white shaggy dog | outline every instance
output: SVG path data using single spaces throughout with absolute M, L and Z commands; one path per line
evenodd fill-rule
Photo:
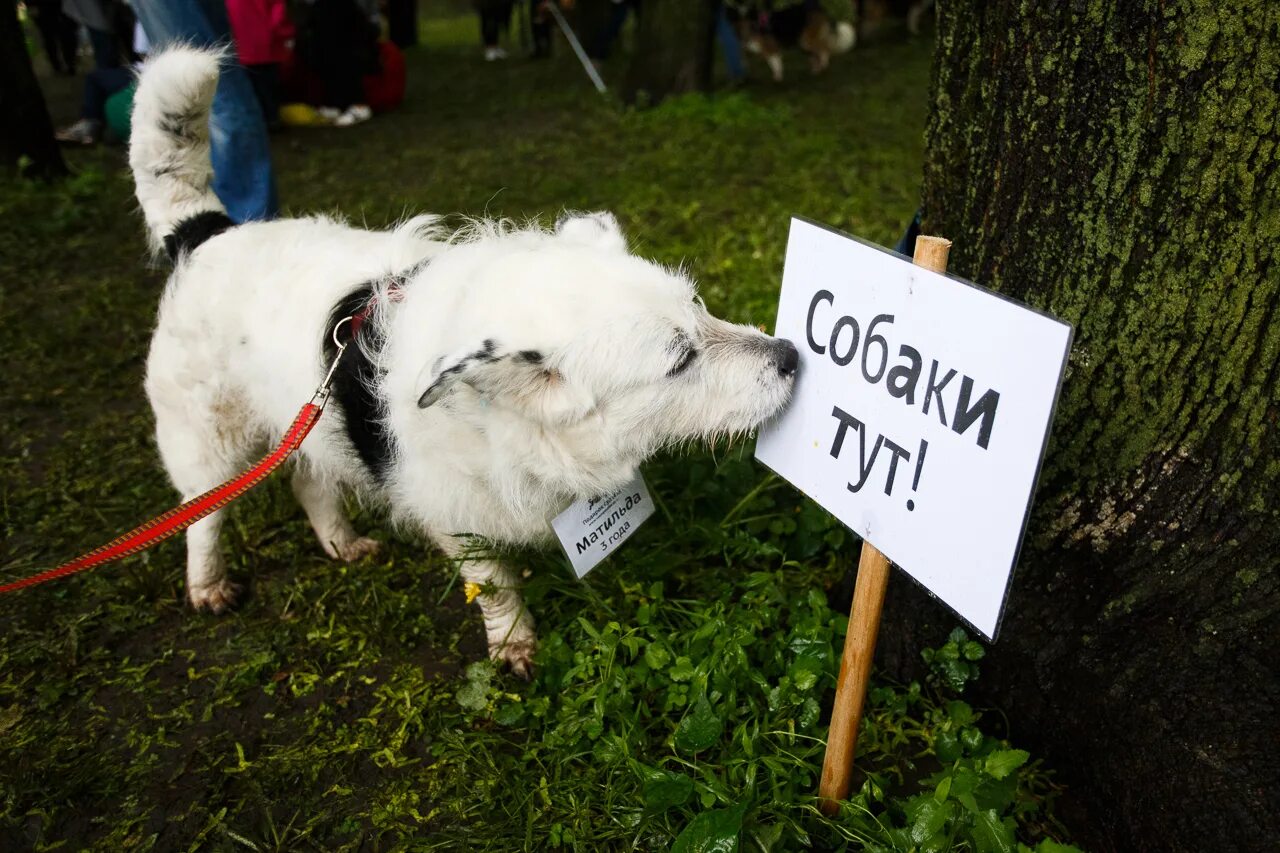
M 549 519 L 574 500 L 615 490 L 632 477 L 640 462 L 668 444 L 753 429 L 787 402 L 799 358 L 792 343 L 710 317 L 686 276 L 630 255 L 612 215 L 566 217 L 553 231 L 480 223 L 446 239 L 433 216 L 415 219 L 390 232 L 370 232 L 318 217 L 232 226 L 210 185 L 208 112 L 217 80 L 219 54 L 179 47 L 152 58 L 142 73 L 134 104 L 130 161 L 153 246 L 166 249 L 176 264 L 160 306 L 145 377 L 164 465 L 187 500 L 241 471 L 282 434 L 321 381 L 335 348 L 329 341 L 339 320 L 373 304 L 368 319 L 341 361 L 328 411 L 299 451 L 293 488 L 327 554 L 348 561 L 373 551 L 377 543 L 356 533 L 342 511 L 344 488 L 386 505 L 394 517 L 462 560 L 461 575 L 478 585 L 491 655 L 527 675 L 536 637 L 513 570 L 492 560 L 465 557 L 464 534 L 520 545 L 548 539 Z M 236 601 L 218 546 L 221 510 L 189 529 L 187 587 L 193 607 L 220 612 Z

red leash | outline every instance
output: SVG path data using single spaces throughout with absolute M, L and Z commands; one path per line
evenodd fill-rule
M 295 451 L 320 417 L 324 404 L 309 402 L 302 409 L 277 447 L 252 468 L 233 479 L 147 522 L 113 541 L 56 568 L 1 586 L 0 594 L 6 593 L 83 571 L 138 553 L 181 531 L 239 497 L 262 481 Z
M 177 507 L 100 547 L 56 568 L 1 586 L 0 595 L 90 569 L 138 553 L 170 537 L 238 498 L 261 482 L 294 453 L 319 419 L 327 402 L 331 380 L 347 345 L 338 339 L 338 332 L 347 321 L 358 327 L 355 317 L 347 317 L 335 326 L 332 336 L 338 349 L 325 377 L 311 401 L 304 405 L 276 448 L 253 467 L 231 480 Z M 362 323 L 368 312 L 367 308 L 357 316 Z

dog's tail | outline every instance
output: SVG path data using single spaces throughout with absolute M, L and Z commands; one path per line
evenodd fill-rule
M 223 52 L 178 45 L 155 55 L 143 67 L 134 98 L 129 159 L 136 186 L 136 193 L 146 220 L 150 245 L 154 251 L 165 250 L 172 259 L 232 224 L 212 188 L 209 119 Z
M 834 52 L 840 54 L 845 53 L 853 49 L 856 44 L 856 29 L 853 24 L 847 21 L 840 21 L 835 24 Z

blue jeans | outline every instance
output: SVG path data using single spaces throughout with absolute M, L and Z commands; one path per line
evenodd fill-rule
M 131 70 L 121 67 L 114 68 L 97 68 L 90 70 L 84 81 L 82 104 L 80 117 L 101 122 L 105 121 L 105 104 L 110 96 L 123 89 L 133 82 L 133 74 Z
M 109 31 L 96 30 L 90 27 L 86 27 L 94 56 L 95 69 L 109 69 L 121 67 L 119 49 L 114 34 Z
M 726 10 L 723 4 L 719 4 L 716 14 L 716 36 L 720 43 L 730 81 L 736 82 L 744 79 L 745 71 L 739 38 L 733 25 L 728 18 Z
M 269 219 L 278 215 L 278 204 L 266 126 L 251 83 L 243 67 L 231 58 L 225 60 L 212 107 L 210 125 L 213 189 L 234 221 Z M 134 0 L 134 10 L 155 51 L 175 41 L 203 47 L 228 45 L 232 42 L 224 0 Z

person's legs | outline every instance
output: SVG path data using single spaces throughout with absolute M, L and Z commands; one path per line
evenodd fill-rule
M 497 7 L 498 26 L 500 34 L 507 33 L 510 29 L 511 19 L 514 7 L 514 0 L 498 0 Z
M 544 6 L 545 0 L 529 0 L 529 13 L 530 27 L 533 44 L 533 55 L 537 58 L 545 58 L 550 56 L 551 52 L 552 18 L 551 14 Z
M 733 82 L 739 82 L 745 78 L 745 72 L 740 43 L 734 27 L 729 19 L 725 6 L 721 3 L 717 11 L 716 32 L 724 58 L 729 79 Z
M 246 71 L 237 63 L 228 60 L 223 65 L 212 109 L 210 127 L 214 190 L 234 221 L 274 218 L 279 213 L 266 126 Z M 135 0 L 135 11 L 155 51 L 175 42 L 204 46 L 225 46 L 232 40 L 223 0 Z
M 108 98 L 128 85 L 132 77 L 131 72 L 124 68 L 117 67 L 108 69 L 92 69 L 85 78 L 81 112 L 81 118 L 99 122 L 105 121 L 105 103 Z
M 81 114 L 79 119 L 71 125 L 60 129 L 55 133 L 55 138 L 60 142 L 84 145 L 93 145 L 101 138 L 106 119 L 105 105 L 109 97 L 129 85 L 133 75 L 128 69 L 118 67 L 105 69 L 97 68 L 91 70 L 84 81 Z
M 480 10 L 480 18 L 482 41 L 485 48 L 497 48 L 500 36 L 499 29 L 498 16 L 495 10 L 487 6 Z
M 325 93 L 321 105 L 338 111 L 344 111 L 353 105 L 364 102 L 362 77 L 357 66 L 347 57 L 338 55 L 323 64 L 323 68 L 317 69 Z
M 631 4 L 627 2 L 613 3 L 609 21 L 598 39 L 594 53 L 593 58 L 603 61 L 607 59 L 613 44 L 621 32 L 631 9 Z
M 484 47 L 484 58 L 489 61 L 504 59 L 507 54 L 500 44 L 502 33 L 508 29 L 513 6 L 512 0 L 486 0 L 479 5 L 482 39 Z
M 109 31 L 99 30 L 86 26 L 95 59 L 95 68 L 102 69 L 116 68 L 120 65 L 118 46 L 114 34 Z
M 45 1 L 33 3 L 28 5 L 32 17 L 40 34 L 43 47 L 49 62 L 55 73 L 66 73 L 66 67 L 63 61 L 61 48 L 58 17 L 61 13 L 60 7 Z
M 357 9 L 347 0 L 324 0 L 313 5 L 311 19 L 313 60 L 310 66 L 321 82 L 323 92 L 320 106 L 340 114 L 353 105 L 363 103 L 363 70 L 360 59 L 360 35 L 354 28 L 363 24 Z
M 58 38 L 61 47 L 62 59 L 67 74 L 74 74 L 78 64 L 79 32 L 77 24 L 68 16 L 62 12 L 59 5 L 56 15 Z
M 278 95 L 279 81 L 279 63 L 268 63 L 245 66 L 254 89 L 255 95 L 269 129 L 275 127 L 279 120 L 279 99 Z
M 390 41 L 400 48 L 416 46 L 419 40 L 417 19 L 418 15 L 417 0 L 390 0 L 387 4 L 387 16 Z

